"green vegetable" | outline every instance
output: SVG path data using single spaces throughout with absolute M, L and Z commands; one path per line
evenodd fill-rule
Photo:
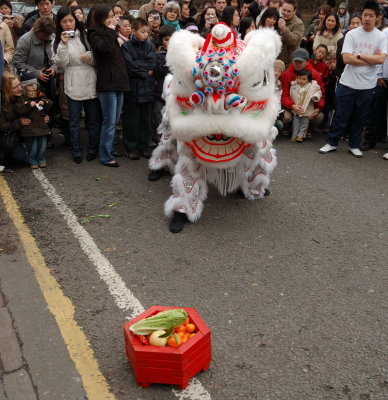
M 163 311 L 153 316 L 147 318 L 134 324 L 129 328 L 134 334 L 141 335 L 147 335 L 155 331 L 159 330 L 172 331 L 173 328 L 181 325 L 186 319 L 188 315 L 183 309 L 173 309 L 169 310 Z

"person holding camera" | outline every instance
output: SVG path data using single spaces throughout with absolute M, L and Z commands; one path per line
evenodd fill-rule
M 7 25 L 10 30 L 13 41 L 14 47 L 16 47 L 17 42 L 19 38 L 23 33 L 21 28 L 24 20 L 23 16 L 16 16 L 12 15 L 12 4 L 7 0 L 0 0 L 0 12 L 3 16 L 3 22 Z
M 148 25 L 150 29 L 150 32 L 148 40 L 150 40 L 154 43 L 155 47 L 158 47 L 160 43 L 159 42 L 159 35 L 162 24 L 162 16 L 160 12 L 155 9 L 150 11 L 147 15 L 147 19 Z
M 213 6 L 209 6 L 204 9 L 204 10 L 200 15 L 198 26 L 199 28 L 199 32 L 202 37 L 206 38 L 207 36 L 210 32 L 215 24 L 219 22 L 218 18 L 217 17 L 216 8 Z
M 64 91 L 67 97 L 69 113 L 69 132 L 73 162 L 79 164 L 83 161 L 83 151 L 80 140 L 80 130 L 81 112 L 83 107 L 85 111 L 86 123 L 88 131 L 88 141 L 87 160 L 90 161 L 97 157 L 100 136 L 101 122 L 101 113 L 99 101 L 97 97 L 96 86 L 97 75 L 94 66 L 94 61 L 90 46 L 87 40 L 86 33 L 83 24 L 79 22 L 74 13 L 69 7 L 63 7 L 58 11 L 57 18 L 57 23 L 56 36 L 53 42 L 53 63 L 64 71 Z
M 38 80 L 41 89 L 47 97 L 53 101 L 55 85 L 53 81 L 56 74 L 55 66 L 51 64 L 52 51 L 51 44 L 52 35 L 55 31 L 56 27 L 54 20 L 49 17 L 41 17 L 33 24 L 33 29 L 25 34 L 19 40 L 15 52 L 13 63 L 18 71 L 27 71 L 33 73 Z

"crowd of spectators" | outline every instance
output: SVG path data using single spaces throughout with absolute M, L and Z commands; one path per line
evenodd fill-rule
M 75 0 L 70 0 L 54 14 L 54 0 L 35 0 L 37 8 L 24 18 L 12 13 L 12 4 L 7 0 L 0 0 L 0 58 L 2 81 L 2 99 L 0 121 L 0 164 L 27 162 L 31 168 L 47 167 L 45 151 L 50 144 L 50 133 L 59 129 L 75 163 L 81 164 L 85 156 L 79 135 L 83 118 L 88 132 L 86 159 L 91 161 L 98 157 L 102 165 L 119 168 L 115 143 L 119 138 L 124 142 L 124 155 L 132 160 L 150 157 L 157 140 L 156 128 L 161 120 L 163 80 L 168 72 L 165 62 L 169 39 L 177 31 L 182 29 L 206 37 L 216 23 L 222 22 L 230 26 L 236 36 L 243 40 L 248 32 L 257 29 L 274 29 L 281 36 L 282 48 L 275 66 L 279 104 L 279 116 L 276 124 L 281 134 L 289 135 L 292 142 L 300 142 L 317 133 L 328 133 L 328 142 L 319 153 L 333 152 L 341 139 L 348 140 L 349 150 L 356 157 L 387 139 L 388 64 L 386 60 L 388 35 L 387 22 L 388 8 L 385 0 L 367 1 L 359 13 L 349 15 L 346 4 L 329 1 L 318 8 L 312 20 L 307 21 L 296 0 L 224 0 L 207 1 L 201 8 L 192 7 L 191 0 L 153 0 L 141 6 L 135 19 L 125 0 L 120 0 L 114 5 L 101 4 L 91 8 L 87 16 Z M 47 126 L 47 129 L 25 129 L 30 126 Z

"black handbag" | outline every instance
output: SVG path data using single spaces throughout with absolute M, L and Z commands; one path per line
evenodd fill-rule
M 18 140 L 18 133 L 14 131 L 8 130 L 9 131 L 4 131 L 0 132 L 0 155 L 5 155 L 11 153 L 17 140 Z

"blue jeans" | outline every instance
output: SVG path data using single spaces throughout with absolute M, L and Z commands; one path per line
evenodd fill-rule
M 88 153 L 93 154 L 97 154 L 99 145 L 101 126 L 101 109 L 99 100 L 97 98 L 88 100 L 80 101 L 74 100 L 68 97 L 69 115 L 69 132 L 72 149 L 72 157 L 82 156 L 83 152 L 80 140 L 80 126 L 82 105 L 84 107 L 85 113 L 86 124 L 88 131 Z
M 337 146 L 342 136 L 345 136 L 349 122 L 351 123 L 351 130 L 349 140 L 349 148 L 359 148 L 361 143 L 361 135 L 363 128 L 368 121 L 375 89 L 369 89 L 361 90 L 353 89 L 339 83 L 336 93 L 336 108 L 334 118 L 328 136 L 328 143 L 333 146 Z
M 115 91 L 111 91 L 107 92 L 102 92 L 98 93 L 101 105 L 102 115 L 103 121 L 102 121 L 100 142 L 99 149 L 99 158 L 102 163 L 110 162 L 114 160 L 114 138 L 116 129 L 116 125 L 119 121 L 123 103 L 123 92 Z
M 45 154 L 47 142 L 47 135 L 43 136 L 33 137 L 25 137 L 28 155 L 28 161 L 29 165 L 36 165 L 45 164 L 46 162 Z

